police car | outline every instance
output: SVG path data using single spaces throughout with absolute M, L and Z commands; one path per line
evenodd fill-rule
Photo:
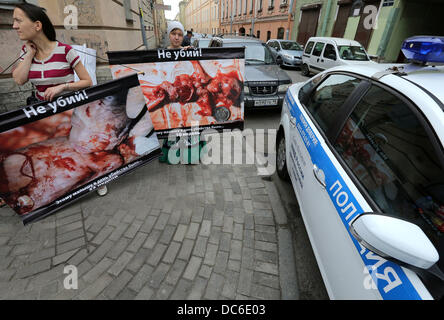
M 444 37 L 412 37 L 403 42 L 402 52 L 414 63 L 406 65 L 389 65 L 341 66 L 324 71 L 306 82 L 292 85 L 287 92 L 283 107 L 277 139 L 277 173 L 281 178 L 290 180 L 298 200 L 305 225 L 329 296 L 333 299 L 443 299 L 444 289 L 444 158 Z

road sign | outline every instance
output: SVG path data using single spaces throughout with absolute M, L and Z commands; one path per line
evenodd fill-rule
M 171 10 L 171 5 L 166 5 L 155 3 L 154 4 L 154 9 L 158 10 L 162 10 L 169 11 Z

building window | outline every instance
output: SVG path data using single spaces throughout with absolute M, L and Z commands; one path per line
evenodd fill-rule
M 123 2 L 125 13 L 125 17 L 126 21 L 132 23 L 134 21 L 132 15 L 131 8 L 131 4 L 130 0 L 126 0 Z
M 267 31 L 267 41 L 270 40 L 271 36 L 271 31 Z
M 260 36 L 260 30 L 257 30 L 257 37 L 259 40 Z
M 284 37 L 284 33 L 285 31 L 283 27 L 279 27 L 281 28 L 278 28 L 277 35 L 277 39 L 283 39 Z

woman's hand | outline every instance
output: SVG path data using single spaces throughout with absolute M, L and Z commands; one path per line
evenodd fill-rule
M 63 92 L 65 87 L 65 84 L 61 84 L 63 85 L 60 85 L 52 87 L 46 89 L 44 93 L 44 99 L 47 101 L 52 101 L 54 98 L 56 96 Z
M 37 49 L 35 45 L 32 41 L 28 40 L 25 44 L 26 49 L 27 53 L 27 54 L 31 56 L 31 58 L 35 58 L 34 57 L 37 51 Z

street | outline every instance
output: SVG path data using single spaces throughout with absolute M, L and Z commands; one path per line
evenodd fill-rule
M 329 299 L 315 258 L 311 246 L 299 209 L 298 203 L 292 187 L 290 183 L 282 180 L 274 173 L 271 177 L 272 181 L 279 192 L 282 203 L 286 210 L 290 228 L 291 228 L 293 237 L 293 243 L 295 254 L 296 272 L 298 280 L 299 299 Z M 251 110 L 246 112 L 245 121 L 245 127 L 249 129 L 278 129 L 280 117 L 280 110 Z M 294 83 L 305 81 L 310 78 L 302 76 L 299 69 L 287 68 L 285 70 Z M 275 148 L 268 156 L 275 156 Z

